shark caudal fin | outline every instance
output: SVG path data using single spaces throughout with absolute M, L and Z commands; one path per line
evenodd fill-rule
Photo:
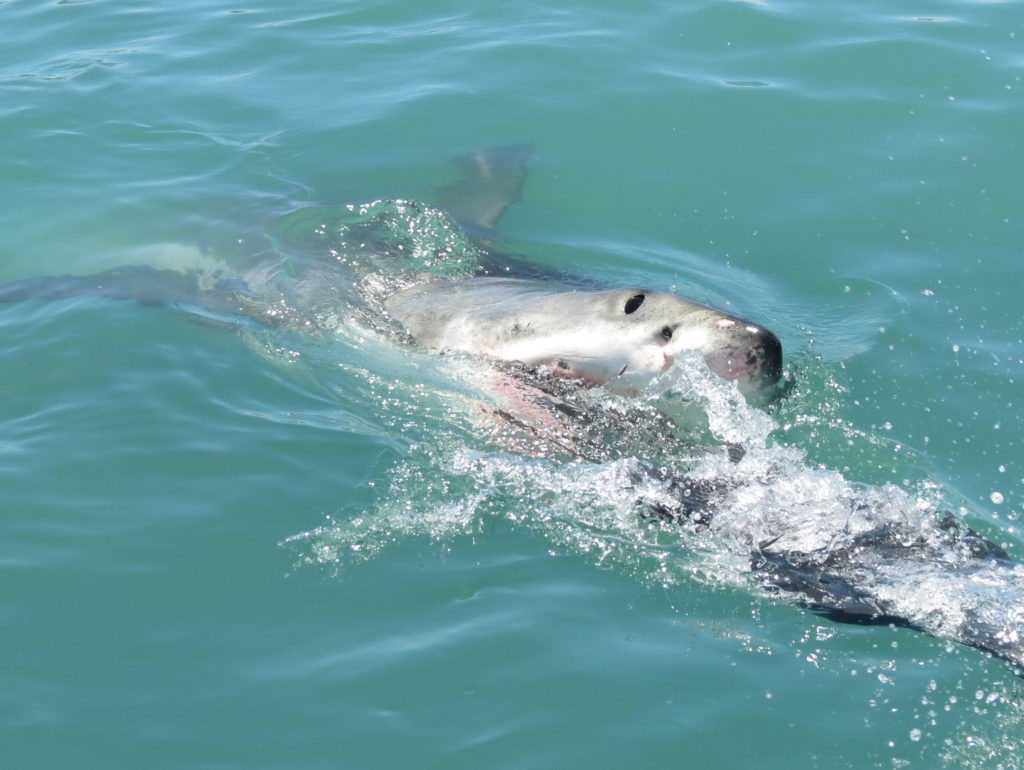
M 170 304 L 194 299 L 199 293 L 195 277 L 189 274 L 140 266 L 129 266 L 84 276 L 71 275 L 33 277 L 0 286 L 0 303 L 14 303 L 32 300 L 55 300 L 83 296 L 99 296 L 120 299 L 128 299 L 151 305 Z
M 486 149 L 459 156 L 455 159 L 463 172 L 462 178 L 455 184 L 436 189 L 436 200 L 439 206 L 448 213 L 461 225 L 475 235 L 486 234 L 493 230 L 509 206 L 519 200 L 527 174 L 526 164 L 534 151 L 531 145 L 523 144 Z
M 132 301 L 151 306 L 194 305 L 218 313 L 237 315 L 246 313 L 244 305 L 239 299 L 248 292 L 244 282 L 232 277 L 218 279 L 205 286 L 197 273 L 155 268 L 142 265 L 132 265 L 83 276 L 42 276 L 25 279 L 0 286 L 0 303 L 16 303 L 35 300 L 49 301 L 89 296 Z

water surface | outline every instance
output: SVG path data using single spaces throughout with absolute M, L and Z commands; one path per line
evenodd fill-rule
M 1023 690 L 1007 664 L 908 629 L 839 625 L 767 595 L 682 537 L 663 544 L 671 579 L 660 579 L 654 551 L 633 548 L 618 524 L 596 516 L 587 475 L 567 477 L 551 512 L 509 492 L 490 494 L 463 415 L 442 408 L 469 392 L 463 379 L 402 348 L 362 343 L 359 329 L 310 336 L 96 296 L 0 307 L 0 618 L 0 717 L 6 761 L 17 767 L 540 767 L 1020 767 Z M 523 198 L 501 222 L 502 248 L 555 270 L 680 292 L 759 320 L 781 336 L 795 393 L 779 413 L 771 445 L 798 453 L 801 466 L 939 501 L 1019 558 L 1023 492 L 1021 272 L 1023 23 L 1018 2 L 685 2 L 513 4 L 370 2 L 145 3 L 12 0 L 0 5 L 5 53 L 0 64 L 1 281 L 43 274 L 88 274 L 121 264 L 255 267 L 275 253 L 274 224 L 296 209 L 396 198 L 425 199 L 457 175 L 452 156 L 482 146 L 529 142 L 536 148 Z

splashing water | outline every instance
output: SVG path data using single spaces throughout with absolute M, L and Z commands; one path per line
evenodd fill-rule
M 941 636 L 989 647 L 999 641 L 1017 649 L 1024 613 L 1024 570 L 976 547 L 983 540 L 954 522 L 944 511 L 960 508 L 953 493 L 926 482 L 914 488 L 857 483 L 835 470 L 810 463 L 805 449 L 788 441 L 790 425 L 813 421 L 819 436 L 841 440 L 855 452 L 877 446 L 873 436 L 821 420 L 822 392 L 792 396 L 770 412 L 750 406 L 734 384 L 712 375 L 700 355 L 682 356 L 644 393 L 632 400 L 597 390 L 561 390 L 557 393 L 585 425 L 548 425 L 549 435 L 523 443 L 509 438 L 508 425 L 494 425 L 501 406 L 494 366 L 473 357 L 433 357 L 395 346 L 395 329 L 371 320 L 355 343 L 342 329 L 374 316 L 373 292 L 381 285 L 399 286 L 423 273 L 470 276 L 480 270 L 480 254 L 444 215 L 418 204 L 379 202 L 367 206 L 294 215 L 284 229 L 295 261 L 304 262 L 307 276 L 296 282 L 306 293 L 319 264 L 347 268 L 373 255 L 374 280 L 349 281 L 343 296 L 348 315 L 333 325 L 331 360 L 351 362 L 329 389 L 348 401 L 351 412 L 374 415 L 381 434 L 401 434 L 404 456 L 395 464 L 371 511 L 339 511 L 318 528 L 287 538 L 300 564 L 324 564 L 337 575 L 397 542 L 416 537 L 444 542 L 461 535 L 486 533 L 499 522 L 536 533 L 558 550 L 583 555 L 598 565 L 627 573 L 648 584 L 670 586 L 697 580 L 714 585 L 759 584 L 813 599 L 822 575 L 838 575 L 838 592 L 855 611 L 895 616 Z M 399 266 L 384 256 L 404 255 Z

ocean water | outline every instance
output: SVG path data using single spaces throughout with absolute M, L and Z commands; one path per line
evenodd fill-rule
M 757 587 L 736 553 L 687 531 L 645 522 L 609 499 L 618 465 L 526 456 L 487 444 L 467 405 L 486 396 L 466 368 L 396 344 L 349 312 L 353 288 L 316 269 L 284 286 L 285 322 L 269 325 L 190 308 L 85 295 L 0 305 L 0 766 L 15 768 L 139 767 L 392 768 L 679 767 L 1018 768 L 1024 765 L 1024 682 L 1005 661 L 913 629 L 835 623 Z M 549 270 L 584 275 L 597 283 L 671 289 L 758 320 L 783 341 L 790 395 L 764 412 L 710 390 L 710 432 L 760 450 L 784 470 L 772 511 L 833 501 L 844 487 L 950 510 L 1022 560 L 1024 348 L 1021 248 L 1024 232 L 1024 15 L 1019 2 L 708 2 L 414 3 L 399 0 L 136 3 L 118 0 L 10 0 L 0 3 L 0 229 L 0 284 L 43 275 L 87 275 L 127 264 L 260 275 L 264 265 L 316 259 L 309 241 L 289 239 L 288 222 L 347 221 L 347 205 L 399 198 L 425 201 L 459 175 L 453 157 L 484 147 L 528 143 L 535 148 L 522 197 L 499 223 L 496 248 Z

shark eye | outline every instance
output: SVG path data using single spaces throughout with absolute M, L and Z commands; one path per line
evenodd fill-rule
M 638 294 L 629 298 L 626 302 L 624 308 L 625 314 L 631 314 L 637 310 L 643 303 L 645 299 L 645 294 Z
M 673 335 L 673 327 L 666 325 L 661 330 L 661 336 L 666 340 L 670 340 Z

